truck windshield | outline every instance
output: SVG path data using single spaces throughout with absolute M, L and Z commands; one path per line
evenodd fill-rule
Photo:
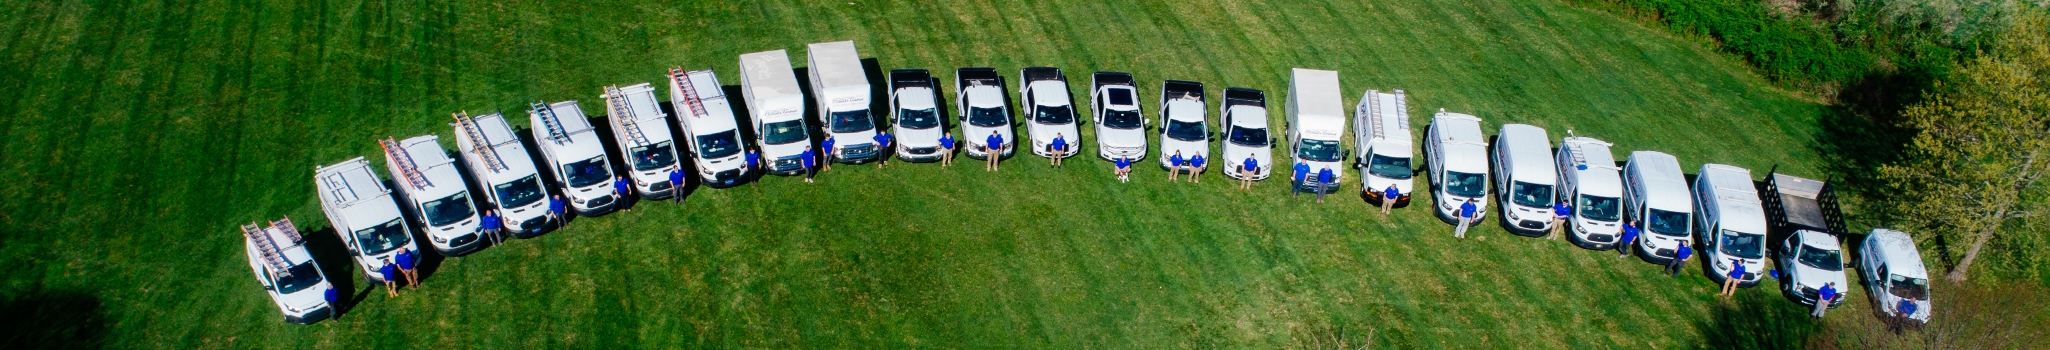
M 1552 185 L 1543 185 L 1533 184 L 1519 181 L 1512 184 L 1512 202 L 1515 204 L 1530 207 L 1547 207 L 1552 204 L 1554 198 Z
M 971 107 L 969 110 L 968 122 L 972 125 L 982 127 L 994 127 L 1006 125 L 1009 121 L 1009 117 L 1001 108 L 991 107 Z
M 1189 121 L 1169 120 L 1168 125 L 1165 131 L 1168 137 L 1176 140 L 1189 141 L 1201 141 L 1205 139 L 1207 133 L 1204 123 L 1197 121 Z
M 1413 173 L 1411 169 L 1409 158 L 1401 158 L 1384 156 L 1376 154 L 1370 157 L 1368 171 L 1373 175 L 1385 178 L 1401 180 L 1411 178 Z
M 629 153 L 636 170 L 650 170 L 670 166 L 675 161 L 671 141 L 664 141 L 650 145 L 630 148 Z
M 1801 264 L 1828 271 L 1842 271 L 1840 251 L 1825 249 L 1810 246 L 1803 244 L 1797 259 Z
M 763 140 L 767 143 L 773 145 L 787 144 L 805 141 L 808 135 L 804 129 L 804 125 L 802 120 L 793 120 L 789 121 L 769 123 L 764 126 Z
M 1102 125 L 1115 129 L 1123 129 L 1127 130 L 1140 128 L 1142 125 L 1142 119 L 1138 111 L 1122 111 L 1108 110 L 1104 112 L 1103 121 Z
M 1230 141 L 1238 145 L 1258 147 L 1266 145 L 1268 141 L 1268 134 L 1266 129 L 1235 126 L 1230 128 Z
M 867 109 L 850 111 L 834 112 L 830 113 L 831 119 L 830 125 L 833 132 L 838 133 L 847 133 L 867 131 L 874 129 L 874 125 Z
M 360 248 L 360 253 L 366 256 L 382 254 L 409 243 L 411 239 L 402 228 L 400 219 L 395 219 L 379 225 L 355 231 L 354 234 Z
M 423 212 L 430 226 L 443 226 L 452 224 L 471 217 L 474 211 L 466 192 L 461 192 L 442 198 L 429 201 L 422 205 Z
M 297 292 L 318 284 L 322 280 L 315 264 L 309 262 L 296 265 L 289 268 L 290 273 L 275 279 L 273 284 L 276 288 L 276 291 L 281 294 L 289 294 Z
M 1744 233 L 1725 229 L 1719 243 L 1722 253 L 1740 258 L 1753 259 L 1762 258 L 1765 237 L 1761 235 Z
M 1689 222 L 1689 213 L 1673 212 L 1656 209 L 1649 209 L 1645 224 L 1647 229 L 1655 233 L 1671 236 L 1685 236 L 1688 234 Z
M 1298 149 L 1298 157 L 1310 160 L 1327 162 L 1338 161 L 1338 155 L 1339 143 L 1335 141 L 1315 140 L 1304 139 L 1299 142 Z
M 1907 277 L 1895 274 L 1891 274 L 1889 280 L 1889 293 L 1901 298 L 1916 300 L 1927 300 L 1927 279 Z
M 610 174 L 602 155 L 571 163 L 563 166 L 563 174 L 570 186 L 579 188 L 603 182 L 611 178 Z
M 911 129 L 930 129 L 938 126 L 939 121 L 936 115 L 936 109 L 928 109 L 916 110 L 904 109 L 899 111 L 898 116 L 898 126 Z
M 533 174 L 513 181 L 495 185 L 494 190 L 500 203 L 505 207 L 519 207 L 528 205 L 544 197 L 543 193 L 537 178 Z
M 718 159 L 737 154 L 740 150 L 735 129 L 696 137 L 699 149 L 698 153 L 699 159 Z
M 1484 174 L 1475 174 L 1447 171 L 1446 181 L 1443 185 L 1449 194 L 1460 197 L 1478 197 L 1484 195 L 1486 179 Z
M 1035 120 L 1037 123 L 1047 125 L 1065 125 L 1073 122 L 1073 116 L 1069 106 L 1047 107 L 1043 106 L 1038 108 Z
M 1590 220 L 1610 222 L 1618 221 L 1620 212 L 1619 207 L 1619 199 L 1612 197 L 1605 197 L 1586 195 L 1579 195 L 1578 212 L 1581 217 Z

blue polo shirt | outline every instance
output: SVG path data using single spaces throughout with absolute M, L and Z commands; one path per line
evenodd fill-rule
M 886 132 L 878 132 L 874 139 L 878 145 L 878 148 L 888 148 L 892 139 L 892 135 Z
M 1328 184 L 1334 181 L 1334 175 L 1332 171 L 1328 168 L 1324 168 L 1319 171 L 1318 176 L 1318 180 L 1319 182 Z
M 1181 166 L 1185 164 L 1183 158 L 1178 154 L 1174 154 L 1176 155 L 1171 155 L 1168 159 L 1170 166 Z
M 1819 302 L 1824 301 L 1828 301 L 1833 299 L 1837 296 L 1837 291 L 1834 287 L 1829 285 L 1825 285 L 1820 289 L 1818 290 Z
M 759 166 L 760 158 L 759 154 L 754 152 L 748 152 L 746 158 L 746 163 L 747 167 L 751 168 L 755 168 Z
M 499 229 L 502 224 L 496 215 L 488 214 L 480 215 L 480 228 L 486 230 L 492 230 Z
M 386 281 L 396 281 L 398 280 L 396 268 L 393 264 L 385 264 L 379 268 L 382 279 Z
M 1294 181 L 1299 182 L 1304 181 L 1310 171 L 1310 167 L 1305 163 L 1299 162 L 1294 167 Z
M 1745 265 L 1738 261 L 1727 276 L 1727 277 L 1731 279 L 1741 279 L 1746 272 L 1746 268 Z
M 800 156 L 801 160 L 801 167 L 808 169 L 814 167 L 814 158 L 816 154 L 810 150 L 806 150 L 801 152 Z
M 1400 196 L 1399 190 L 1394 184 L 1384 190 L 1384 198 L 1392 199 Z
M 1692 253 L 1692 249 L 1683 243 L 1678 249 L 1675 256 L 1675 259 L 1682 260 L 1688 259 Z
M 550 212 L 560 215 L 566 213 L 566 203 L 559 198 L 551 197 L 550 202 Z
M 1257 171 L 1258 167 L 1258 164 L 1255 158 L 1248 157 L 1244 162 L 1242 168 L 1243 171 Z
M 337 290 L 333 287 L 325 288 L 324 295 L 324 299 L 328 304 L 333 305 L 337 303 L 339 299 L 339 295 Z
M 400 269 L 407 270 L 413 269 L 415 265 L 415 260 L 414 253 L 410 250 L 405 250 L 395 255 L 395 261 Z
M 1115 163 L 1118 168 L 1129 168 L 1131 164 L 1129 158 L 1124 158 L 1122 157 L 1117 159 Z
M 1051 141 L 1051 148 L 1058 150 L 1065 150 L 1067 147 L 1067 142 L 1063 136 L 1058 136 Z
M 1003 139 L 999 134 L 993 134 L 986 138 L 986 149 L 993 150 L 1002 149 Z
M 1906 299 L 1902 299 L 1896 307 L 1896 310 L 1902 314 L 1908 315 L 1912 316 L 1917 310 L 1917 305 L 1912 300 Z
M 830 138 L 826 138 L 822 141 L 821 152 L 830 155 L 836 152 L 835 147 L 836 139 Z
M 1637 238 L 1640 232 L 1634 225 L 1626 223 L 1623 228 L 1621 238 L 1618 242 L 1630 242 Z
M 1556 203 L 1553 207 L 1555 212 L 1555 216 L 1563 217 L 1567 217 L 1572 215 L 1572 207 L 1562 202 L 1560 203 Z
M 672 185 L 681 185 L 684 180 L 684 173 L 680 166 L 675 169 L 671 171 L 669 175 L 669 179 Z
M 626 177 L 619 177 L 614 183 L 617 194 L 624 196 L 632 193 L 632 184 Z
M 951 138 L 950 134 L 943 133 L 938 141 L 941 148 L 946 149 L 952 149 L 954 146 L 954 139 Z
M 1190 159 L 1191 166 L 1198 168 L 1201 168 L 1205 166 L 1205 159 L 1202 155 L 1198 154 Z
M 1463 202 L 1459 208 L 1459 217 L 1464 218 L 1473 218 L 1477 208 L 1472 202 Z

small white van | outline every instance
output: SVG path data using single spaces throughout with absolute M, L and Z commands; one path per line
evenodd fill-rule
M 1861 259 L 1860 269 L 1865 281 L 1864 288 L 1877 305 L 1874 312 L 1888 318 L 1897 313 L 1897 305 L 1903 300 L 1908 300 L 1916 305 L 1915 312 L 1909 317 L 1922 323 L 1927 323 L 1932 313 L 1928 274 L 1913 238 L 1903 232 L 1886 229 L 1874 229 L 1868 234 L 1860 251 Z
M 671 101 L 679 115 L 675 122 L 684 135 L 683 139 L 687 146 L 682 148 L 690 158 L 703 184 L 713 188 L 726 188 L 738 185 L 752 170 L 746 167 L 745 151 L 746 147 L 739 134 L 737 120 L 722 88 L 713 71 L 709 69 L 685 72 L 680 69 L 672 69 L 670 75 Z
M 1499 130 L 1493 148 L 1495 188 L 1505 227 L 1509 232 L 1520 235 L 1534 237 L 1542 236 L 1551 230 L 1554 213 L 1552 205 L 1556 203 L 1555 186 L 1559 178 L 1550 145 L 1549 137 L 1545 129 L 1525 124 L 1505 124 Z
M 1438 207 L 1433 211 L 1440 220 L 1456 224 L 1459 207 L 1468 200 L 1473 200 L 1476 208 L 1473 219 L 1477 222 L 1485 218 L 1487 210 L 1489 186 L 1488 176 L 1489 172 L 1488 147 L 1480 125 L 1481 119 L 1471 115 L 1446 112 L 1441 109 L 1434 117 L 1428 128 L 1424 148 L 1428 166 L 1427 174 Z
M 575 100 L 546 104 L 534 103 L 529 112 L 533 136 L 540 149 L 553 180 L 563 187 L 559 190 L 569 199 L 568 207 L 580 215 L 597 215 L 613 210 L 618 200 L 624 198 L 612 185 L 613 170 L 606 150 L 592 125 Z
M 1567 220 L 1573 229 L 1568 239 L 1576 245 L 1587 249 L 1600 250 L 1612 249 L 1620 239 L 1622 212 L 1622 184 L 1610 148 L 1611 144 L 1594 138 L 1570 136 L 1561 141 L 1556 158 L 1560 175 L 1560 200 L 1569 202 L 1575 214 Z
M 1745 287 L 1756 285 L 1765 271 L 1764 259 L 1765 255 L 1767 226 L 1764 210 L 1747 169 L 1734 166 L 1710 163 L 1702 166 L 1693 185 L 1695 204 L 1696 227 L 1700 228 L 1704 240 L 1700 250 L 1708 278 L 1718 284 L 1723 283 L 1734 266 L 1733 261 L 1744 266 L 1746 272 L 1742 277 L 1739 285 Z
M 314 178 L 323 213 L 358 264 L 357 271 L 365 272 L 367 280 L 375 284 L 384 283 L 382 277 L 375 273 L 401 249 L 418 251 L 399 207 L 391 196 L 391 192 L 369 166 L 364 157 L 359 157 L 324 167 L 316 167 Z
M 310 324 L 332 316 L 334 307 L 325 300 L 325 293 L 333 288 L 316 262 L 303 244 L 305 240 L 288 218 L 271 222 L 270 227 L 260 228 L 255 222 L 242 226 L 247 257 L 257 280 L 283 314 L 285 321 L 297 324 Z
M 505 119 L 498 112 L 472 118 L 459 112 L 451 125 L 459 136 L 456 142 L 467 169 L 486 195 L 483 202 L 493 209 L 497 209 L 506 231 L 518 237 L 532 237 L 551 228 L 548 203 L 548 192 L 543 185 L 539 174 L 524 146 Z
M 1357 151 L 1354 158 L 1355 168 L 1363 168 L 1362 183 L 1363 199 L 1374 206 L 1389 198 L 1383 198 L 1385 190 L 1390 185 L 1396 186 L 1399 196 L 1393 199 L 1397 207 L 1408 206 L 1413 188 L 1413 169 L 1411 163 L 1413 155 L 1413 141 L 1404 91 L 1398 89 L 1391 93 L 1374 90 L 1367 91 L 1356 106 L 1354 118 L 1354 134 Z
M 1638 224 L 1641 232 L 1634 254 L 1648 262 L 1663 264 L 1673 259 L 1679 247 L 1691 245 L 1694 240 L 1691 231 L 1693 201 L 1682 169 L 1674 156 L 1657 151 L 1635 151 L 1626 159 L 1624 196 L 1625 218 Z
M 400 204 L 419 224 L 434 249 L 444 255 L 462 255 L 475 251 L 483 246 L 478 230 L 481 224 L 466 182 L 454 161 L 438 143 L 438 137 L 430 134 L 413 137 L 400 141 L 395 141 L 389 138 L 379 141 L 385 157 L 387 169 L 394 177 Z

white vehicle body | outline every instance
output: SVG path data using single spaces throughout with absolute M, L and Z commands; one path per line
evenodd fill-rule
M 1367 91 L 1356 106 L 1354 115 L 1355 167 L 1364 171 L 1361 178 L 1363 198 L 1370 203 L 1379 205 L 1386 189 L 1391 185 L 1396 187 L 1400 195 L 1396 199 L 1396 206 L 1406 206 L 1410 201 L 1414 183 L 1414 172 L 1411 161 L 1413 157 L 1413 139 L 1404 91 L 1398 89 L 1391 93 L 1374 90 Z
M 1489 176 L 1488 144 L 1482 132 L 1479 118 L 1465 114 L 1446 112 L 1442 110 L 1435 114 L 1428 128 L 1424 144 L 1428 175 L 1434 198 L 1438 204 L 1434 212 L 1441 220 L 1456 224 L 1461 204 L 1471 199 L 1476 208 L 1473 219 L 1477 222 L 1486 217 L 1489 191 Z
M 1547 132 L 1542 128 L 1525 124 L 1505 124 L 1499 129 L 1497 138 L 1493 146 L 1494 187 L 1505 225 L 1509 232 L 1530 237 L 1542 236 L 1551 230 L 1555 213 L 1552 207 L 1556 202 L 1556 185 L 1559 177 Z
M 1028 136 L 1032 138 L 1032 153 L 1042 157 L 1052 157 L 1051 144 L 1057 135 L 1065 139 L 1067 153 L 1062 158 L 1075 157 L 1082 143 L 1078 129 L 1077 116 L 1065 75 L 1058 68 L 1046 67 L 1031 67 L 1021 70 L 1021 88 L 1019 92 L 1027 123 Z
M 1886 229 L 1874 229 L 1868 234 L 1860 251 L 1861 261 L 1859 268 L 1864 277 L 1865 289 L 1877 305 L 1875 312 L 1888 317 L 1898 313 L 1897 305 L 1904 299 L 1912 301 L 1916 307 L 1910 318 L 1927 324 L 1933 310 L 1929 291 L 1928 274 L 1913 238 L 1903 232 Z
M 853 41 L 808 44 L 809 77 L 824 132 L 835 139 L 834 149 L 822 150 L 831 160 L 846 163 L 863 163 L 877 160 L 882 153 L 875 141 L 876 125 L 871 108 L 871 88 Z
M 1640 229 L 1635 255 L 1648 262 L 1663 264 L 1671 260 L 1679 247 L 1691 245 L 1694 239 L 1691 230 L 1693 201 L 1682 169 L 1675 156 L 1655 151 L 1635 151 L 1626 159 L 1624 197 L 1625 219 L 1636 223 Z
M 458 114 L 458 121 L 450 125 L 456 129 L 458 149 L 472 178 L 478 180 L 487 208 L 496 209 L 506 231 L 520 237 L 530 237 L 546 231 L 550 226 L 548 199 L 549 193 L 524 146 L 503 116 L 496 113 L 470 118 Z
M 1291 73 L 1291 82 L 1285 114 L 1288 142 L 1292 151 L 1290 163 L 1283 166 L 1291 170 L 1291 180 L 1294 165 L 1298 163 L 1307 164 L 1309 171 L 1301 185 L 1303 190 L 1315 191 L 1317 175 L 1322 169 L 1329 168 L 1334 172 L 1333 183 L 1342 183 L 1344 174 L 1342 138 L 1346 127 L 1338 75 L 1336 71 L 1294 68 Z M 1327 193 L 1336 192 L 1339 186 L 1333 185 L 1326 189 Z
M 793 69 L 783 49 L 745 54 L 739 57 L 739 64 L 742 74 L 741 89 L 746 100 L 764 167 L 769 173 L 781 175 L 796 175 L 803 171 L 800 154 L 812 144 L 803 118 L 806 106 Z
M 1709 279 L 1719 284 L 1726 281 L 1734 260 L 1745 267 L 1746 273 L 1742 276 L 1740 285 L 1749 287 L 1758 283 L 1765 270 L 1764 260 L 1766 247 L 1767 224 L 1763 208 L 1747 169 L 1721 164 L 1704 164 L 1698 172 L 1693 188 L 1695 203 L 1694 212 L 1703 240 L 1700 251 Z
M 555 182 L 563 186 L 560 191 L 567 197 L 569 208 L 581 215 L 597 215 L 614 209 L 623 196 L 612 187 L 613 168 L 604 145 L 576 101 L 571 100 L 545 105 L 535 104 L 529 113 L 533 136 L 550 171 L 546 172 Z
M 1841 244 L 1834 235 L 1810 230 L 1800 230 L 1792 234 L 1789 239 L 1783 241 L 1776 253 L 1777 267 L 1785 275 L 1780 284 L 1782 293 L 1792 301 L 1813 307 L 1819 298 L 1819 289 L 1832 282 L 1840 296 L 1828 306 L 1832 308 L 1841 305 L 1848 295 L 1849 288 L 1842 258 Z
M 1164 169 L 1172 168 L 1171 159 L 1178 154 L 1184 162 L 1190 162 L 1194 157 L 1201 156 L 1206 160 L 1206 167 L 1215 160 L 1210 157 L 1208 143 L 1212 136 L 1207 118 L 1206 103 L 1203 84 L 1191 81 L 1168 80 L 1163 83 L 1162 94 L 1160 98 L 1160 111 L 1156 114 L 1161 118 L 1160 149 L 1159 165 Z
M 325 293 L 333 288 L 318 264 L 303 245 L 304 239 L 288 219 L 272 222 L 270 227 L 259 228 L 255 222 L 242 227 L 245 240 L 245 250 L 255 277 L 288 322 L 298 324 L 309 324 L 332 316 L 334 308 L 325 300 Z
M 1224 100 L 1220 107 L 1220 128 L 1224 134 L 1220 156 L 1211 161 L 1224 166 L 1223 175 L 1233 179 L 1244 179 L 1240 172 L 1244 162 L 1249 156 L 1257 163 L 1252 175 L 1252 180 L 1263 180 L 1269 177 L 1274 166 L 1271 153 L 1272 140 L 1265 103 L 1266 99 L 1263 91 L 1247 88 L 1232 87 L 1224 90 Z
M 987 148 L 987 137 L 994 133 L 1001 138 L 999 158 L 1010 157 L 1015 151 L 1016 140 L 1012 128 L 1012 118 L 1005 101 L 1001 77 L 993 68 L 962 68 L 957 70 L 957 99 L 958 115 L 963 123 L 961 139 L 967 146 L 963 147 L 967 156 L 976 159 L 986 159 L 990 152 Z
M 1555 156 L 1560 174 L 1559 200 L 1569 202 L 1574 215 L 1567 220 L 1573 229 L 1569 241 L 1583 248 L 1597 250 L 1612 249 L 1620 239 L 1623 206 L 1621 202 L 1622 192 L 1621 178 L 1608 142 L 1586 137 L 1570 136 L 1561 141 L 1558 152 Z
M 376 272 L 400 250 L 418 250 L 399 207 L 390 193 L 362 156 L 324 167 L 317 167 L 314 179 L 321 202 L 323 214 L 356 261 L 358 270 L 366 272 L 366 280 L 375 283 L 385 282 Z
M 417 218 L 424 235 L 435 250 L 445 255 L 461 255 L 481 249 L 483 240 L 479 234 L 480 220 L 467 184 L 454 161 L 438 143 L 438 137 L 430 134 L 413 137 L 403 140 L 382 142 L 388 172 L 392 174 L 398 189 L 398 201 L 412 217 Z
M 1152 122 L 1143 116 L 1138 91 L 1131 74 L 1119 72 L 1096 72 L 1092 77 L 1091 105 L 1096 141 L 1099 146 L 1098 156 L 1102 159 L 1115 162 L 1120 156 L 1136 162 L 1147 157 L 1149 147 L 1146 136 L 1146 127 Z
M 671 69 L 671 101 L 680 117 L 675 118 L 687 146 L 683 148 L 692 160 L 702 183 L 714 188 L 725 188 L 738 185 L 751 170 L 746 168 L 745 145 L 737 126 L 737 119 L 712 69 L 684 72 L 679 69 Z
M 944 149 L 940 147 L 939 140 L 946 132 L 942 114 L 938 110 L 937 84 L 932 78 L 929 71 L 922 69 L 899 69 L 890 71 L 889 76 L 891 84 L 892 128 L 895 140 L 894 145 L 896 156 L 907 161 L 924 162 L 938 161 L 943 155 Z
M 647 82 L 625 87 L 607 87 L 602 98 L 606 101 L 608 120 L 611 126 L 620 157 L 636 192 L 644 199 L 663 199 L 675 194 L 674 189 L 682 185 L 669 182 L 669 173 L 680 165 L 677 160 L 676 144 L 667 124 L 667 115 L 660 110 L 658 101 L 653 94 L 654 89 Z

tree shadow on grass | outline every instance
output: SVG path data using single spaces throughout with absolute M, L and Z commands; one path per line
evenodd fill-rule
M 1758 287 L 1742 290 L 1729 300 L 1717 302 L 1708 319 L 1698 320 L 1695 328 L 1705 332 L 1701 337 L 1704 341 L 1698 346 L 1705 349 L 1788 349 L 1799 348 L 1822 329 L 1821 324 L 1810 319 L 1805 309 L 1796 304 L 1783 302 L 1775 290 L 1763 284 Z
M 0 320 L 0 327 L 4 327 L 4 335 L 0 335 L 0 348 L 17 349 L 93 349 L 105 347 L 107 321 L 101 301 L 95 296 L 79 292 L 38 290 L 16 295 L 0 296 Z

